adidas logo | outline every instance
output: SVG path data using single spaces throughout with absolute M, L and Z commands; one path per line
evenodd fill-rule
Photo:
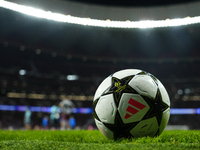
M 127 112 L 124 118 L 127 119 L 133 115 L 139 112 L 139 110 L 141 110 L 145 108 L 146 106 L 144 104 L 140 103 L 137 101 L 131 98 L 130 98 L 128 102 L 130 104 L 127 108 L 126 110 Z M 135 107 L 138 108 L 138 109 L 133 108 Z M 132 107 L 133 105 L 134 107 Z

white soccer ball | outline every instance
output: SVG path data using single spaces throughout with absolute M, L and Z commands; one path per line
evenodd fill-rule
M 155 77 L 151 74 L 147 72 L 141 70 L 135 69 L 125 69 L 117 72 L 107 77 L 98 87 L 94 96 L 93 105 L 93 114 L 96 125 L 101 132 L 105 137 L 110 139 L 117 140 L 123 138 L 130 138 L 148 136 L 157 136 L 161 134 L 165 128 L 168 122 L 170 115 L 170 100 L 167 92 L 165 88 L 161 82 Z

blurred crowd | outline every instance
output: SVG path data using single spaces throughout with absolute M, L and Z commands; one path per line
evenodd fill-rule
M 50 111 L 49 113 L 39 112 L 35 112 L 31 111 L 29 106 L 26 106 L 26 110 L 22 112 L 18 111 L 0 111 L 0 129 L 9 130 L 16 130 L 14 129 L 21 130 L 32 130 L 30 129 L 39 130 L 64 130 L 83 129 L 87 129 L 91 130 L 95 127 L 94 122 L 90 121 L 89 120 L 89 124 L 87 119 L 91 120 L 92 115 L 91 114 L 89 115 L 85 114 L 81 115 L 73 114 L 72 111 L 75 106 L 73 102 L 71 100 L 65 99 L 57 103 L 54 104 L 56 105 L 51 106 Z
M 126 49 L 123 44 L 118 47 L 112 47 L 114 41 L 110 39 L 103 49 L 97 49 L 91 46 L 89 41 L 84 50 L 79 46 L 68 49 L 61 49 L 53 47 L 41 49 L 36 46 L 31 47 L 29 43 L 16 41 L 16 38 L 12 39 L 4 39 L 0 41 L 0 105 L 18 105 L 27 106 L 26 111 L 12 111 L 0 110 L 0 129 L 58 129 L 62 130 L 67 129 L 89 129 L 96 128 L 91 114 L 72 113 L 66 117 L 61 110 L 64 110 L 62 106 L 61 99 L 66 96 L 71 96 L 69 98 L 76 108 L 92 108 L 92 98 L 98 86 L 106 77 L 115 72 L 124 69 L 140 69 L 149 72 L 158 78 L 166 88 L 169 94 L 171 102 L 171 108 L 199 108 L 200 94 L 200 72 L 199 68 L 200 64 L 200 52 L 198 47 L 192 42 L 198 41 L 200 31 L 198 27 L 194 27 L 182 28 L 178 30 L 172 30 L 168 29 L 164 30 L 148 31 L 139 31 L 131 32 L 127 31 L 116 32 L 115 30 L 103 31 L 105 35 L 109 34 L 113 39 L 117 34 L 118 40 L 116 43 L 124 38 L 125 40 L 133 38 L 129 44 L 133 43 L 132 47 L 130 46 Z M 200 129 L 198 121 L 200 115 L 171 115 L 169 123 L 173 125 L 180 124 L 186 124 L 192 129 Z M 52 107 L 52 113 L 36 112 L 30 112 L 29 106 Z M 163 40 L 152 40 L 151 35 L 155 34 Z M 90 33 L 98 36 L 102 30 L 96 30 Z M 141 41 L 138 40 L 137 36 L 141 36 Z M 179 42 L 176 42 L 175 38 L 179 39 Z M 47 41 L 48 45 L 53 43 Z M 76 78 L 71 77 L 73 74 Z M 78 30 L 86 30 L 82 28 Z

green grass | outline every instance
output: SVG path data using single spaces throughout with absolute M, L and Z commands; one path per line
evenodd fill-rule
M 146 137 L 129 140 L 114 141 L 106 139 L 98 130 L 92 131 L 83 130 L 61 131 L 22 131 L 18 130 L 12 131 L 6 131 L 0 130 L 0 150 L 15 150 L 19 149 L 30 150 L 38 150 L 53 149 L 57 150 L 61 149 L 74 150 L 116 150 L 139 150 L 143 149 L 150 150 L 157 150 L 155 149 L 164 150 L 173 150 L 180 149 L 178 150 L 196 149 L 200 150 L 200 131 L 164 131 L 160 136 L 152 138 L 153 137 Z

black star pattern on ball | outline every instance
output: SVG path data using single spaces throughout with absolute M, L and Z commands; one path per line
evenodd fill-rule
M 103 94 L 105 95 L 113 93 L 111 94 L 113 94 L 116 105 L 118 107 L 120 99 L 123 93 L 133 93 L 138 94 L 132 87 L 128 85 L 129 81 L 135 76 L 129 76 L 121 79 L 115 78 L 117 77 L 112 77 L 112 84 L 110 88 Z
M 98 99 L 94 101 L 93 104 L 93 117 L 99 121 L 100 121 L 100 120 L 97 114 L 96 113 L 95 109 L 97 104 L 99 100 L 100 99 Z
M 138 123 L 138 122 L 124 124 L 120 116 L 118 111 L 117 111 L 114 124 L 112 124 L 104 123 L 104 124 L 108 129 L 112 131 L 114 135 L 113 134 L 113 138 L 115 141 L 122 138 L 129 139 L 133 137 L 130 132 L 130 130 L 134 128 Z
M 157 82 L 158 79 L 153 75 L 147 72 L 143 71 L 137 74 L 138 75 L 147 75 L 151 77 L 156 84 L 157 86 L 158 84 L 158 80 Z
M 160 126 L 162 118 L 162 114 L 164 110 L 165 111 L 169 106 L 165 103 L 163 102 L 161 94 L 159 89 L 158 88 L 157 94 L 155 99 L 149 97 L 143 96 L 142 96 L 148 104 L 150 107 L 149 111 L 146 114 L 143 118 L 142 120 L 150 118 L 154 116 L 157 118 L 158 124 Z

